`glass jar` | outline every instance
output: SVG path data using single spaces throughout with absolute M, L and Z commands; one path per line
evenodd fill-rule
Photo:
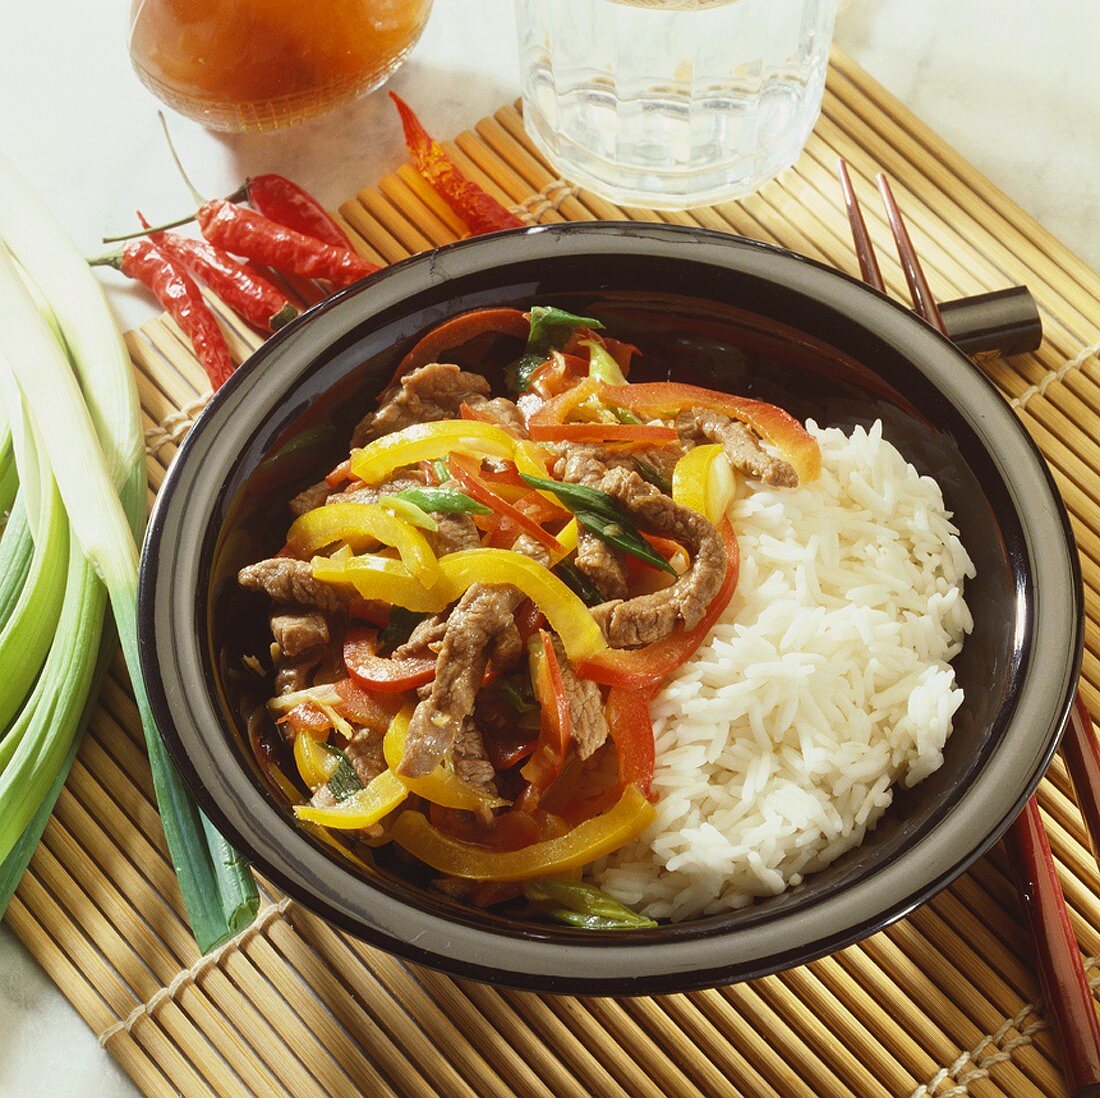
M 266 131 L 301 121 L 379 87 L 395 70 L 420 37 L 433 0 L 134 0 L 131 11 L 130 54 L 136 72 L 151 92 L 175 110 L 215 130 L 243 132 Z
M 837 0 L 516 0 L 525 126 L 534 143 L 565 177 L 619 204 L 680 209 L 750 194 L 797 159 L 819 114 Z

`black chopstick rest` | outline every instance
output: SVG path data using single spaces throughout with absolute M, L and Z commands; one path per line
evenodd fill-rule
M 939 309 L 949 338 L 968 355 L 994 351 L 1007 356 L 1036 350 L 1042 341 L 1042 321 L 1034 298 L 1025 285 L 939 303 Z

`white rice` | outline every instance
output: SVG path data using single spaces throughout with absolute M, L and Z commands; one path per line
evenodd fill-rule
M 950 663 L 973 624 L 963 596 L 963 580 L 975 574 L 935 480 L 919 474 L 883 436 L 881 422 L 866 430 L 821 429 L 809 422 L 823 453 L 820 479 L 793 491 L 747 483 L 730 511 L 741 549 L 741 574 L 735 597 L 708 638 L 655 699 L 657 821 L 639 840 L 593 866 L 593 880 L 626 904 L 649 915 L 677 920 L 744 907 L 756 897 L 777 894 L 859 844 L 891 802 L 893 783 L 915 784 L 938 768 L 962 695 Z

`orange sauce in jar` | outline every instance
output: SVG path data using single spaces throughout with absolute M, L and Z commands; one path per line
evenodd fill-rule
M 392 73 L 419 38 L 431 9 L 431 0 L 134 0 L 131 13 L 130 57 L 142 82 L 169 106 L 211 128 L 229 131 L 262 131 L 293 124 L 374 89 Z

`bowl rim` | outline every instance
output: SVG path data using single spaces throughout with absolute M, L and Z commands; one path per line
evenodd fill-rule
M 671 993 L 762 976 L 843 948 L 903 917 L 956 878 L 997 841 L 1039 783 L 1069 716 L 1083 651 L 1083 596 L 1079 562 L 1068 517 L 1041 452 L 992 383 L 947 339 L 903 306 L 842 272 L 774 245 L 704 229 L 633 222 L 594 222 L 537 226 L 473 238 L 405 259 L 321 302 L 267 340 L 213 397 L 180 447 L 156 499 L 142 551 L 138 598 L 141 665 L 155 721 L 180 772 L 213 822 L 263 874 L 292 897 L 344 929 L 390 952 L 459 976 L 533 990 L 593 994 Z M 199 647 L 187 596 L 205 597 L 195 573 L 207 524 L 188 523 L 197 467 L 233 456 L 219 428 L 235 416 L 257 428 L 282 404 L 318 352 L 295 356 L 298 341 L 319 324 L 337 333 L 360 327 L 417 292 L 466 275 L 546 258 L 590 254 L 671 254 L 690 239 L 690 263 L 724 267 L 814 298 L 898 351 L 946 397 L 979 439 L 1004 481 L 1021 525 L 1035 587 L 1033 634 L 1045 639 L 1031 648 L 1016 706 L 1004 730 L 1037 728 L 1008 760 L 1000 743 L 957 804 L 898 858 L 800 912 L 692 939 L 661 940 L 658 931 L 577 940 L 566 947 L 537 935 L 514 937 L 422 909 L 380 890 L 323 854 L 248 779 L 233 785 L 202 728 L 221 723 L 211 684 L 190 692 L 180 653 L 194 660 Z M 960 852 L 945 828 L 983 837 Z M 802 918 L 798 935 L 778 934 Z

